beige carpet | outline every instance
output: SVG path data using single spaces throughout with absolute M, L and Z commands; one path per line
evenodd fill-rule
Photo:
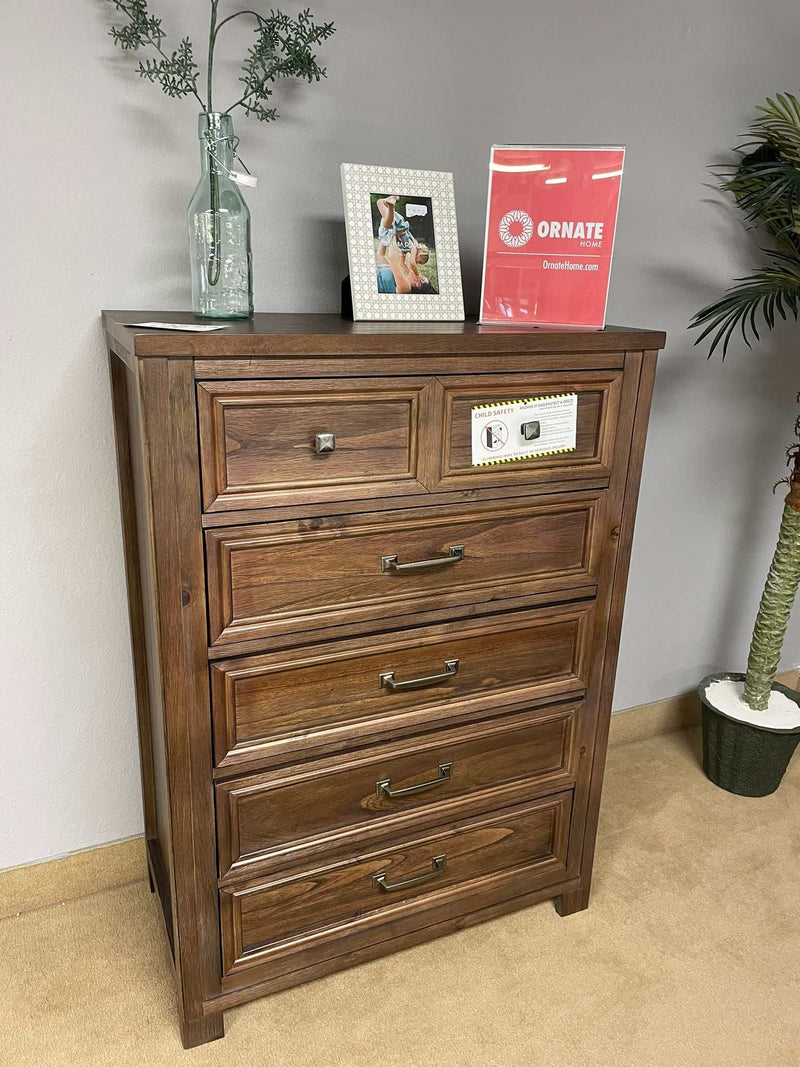
M 185 1053 L 179 1044 L 168 958 L 155 901 L 142 882 L 0 922 L 0 1064 L 11 1067 L 158 1067 L 175 1064 L 292 1067 L 485 1067 L 503 1064 L 560 1067 L 795 1067 L 800 1064 L 800 755 L 775 796 L 756 800 L 733 797 L 709 785 L 698 768 L 696 730 L 666 735 L 617 747 L 610 754 L 592 904 L 584 913 L 560 920 L 549 903 L 226 1013 L 226 1039 Z

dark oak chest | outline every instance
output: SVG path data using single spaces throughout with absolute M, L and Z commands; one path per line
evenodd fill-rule
M 662 333 L 612 328 L 596 333 L 518 332 L 457 324 L 347 324 L 332 316 L 264 315 L 212 335 L 143 332 L 120 324 L 141 315 L 105 313 L 117 439 L 151 884 L 160 897 L 176 970 L 183 1041 L 189 1047 L 223 1035 L 223 1009 L 551 897 L 564 915 L 587 906 L 617 651 L 649 404 Z M 471 465 L 472 405 L 566 393 L 578 394 L 575 450 L 488 467 Z

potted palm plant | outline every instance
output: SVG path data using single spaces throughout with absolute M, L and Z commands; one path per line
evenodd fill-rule
M 757 614 L 745 674 L 721 673 L 707 676 L 698 687 L 703 709 L 703 760 L 705 773 L 716 785 L 742 796 L 764 796 L 776 790 L 800 740 L 800 694 L 774 681 L 791 612 L 800 583 L 800 417 L 794 424 L 795 441 L 786 449 L 790 474 L 779 483 L 788 485 L 775 552 Z M 778 319 L 797 318 L 800 307 L 800 102 L 787 92 L 759 106 L 736 164 L 719 169 L 720 188 L 732 194 L 750 223 L 762 227 L 775 246 L 765 251 L 766 263 L 738 281 L 720 299 L 698 311 L 690 325 L 703 328 L 696 344 L 710 338 L 709 357 L 720 347 L 724 358 L 732 337 L 739 331 L 748 347 L 759 338 L 759 327 L 772 329 Z

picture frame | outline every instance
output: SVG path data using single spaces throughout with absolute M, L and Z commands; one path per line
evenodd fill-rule
M 354 321 L 464 321 L 464 308 L 456 218 L 453 177 L 451 173 L 372 165 L 343 163 L 341 169 L 353 313 Z

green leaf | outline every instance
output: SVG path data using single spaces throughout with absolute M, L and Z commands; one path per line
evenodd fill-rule
M 147 0 L 109 0 L 116 10 L 126 17 L 127 22 L 117 26 L 112 26 L 109 32 L 115 43 L 124 50 L 138 51 L 142 47 L 151 46 L 161 58 L 140 60 L 136 69 L 140 77 L 160 85 L 164 93 L 171 97 L 182 97 L 192 94 L 199 98 L 196 87 L 199 71 L 193 57 L 192 43 L 188 38 L 184 38 L 177 49 L 169 53 L 164 51 L 162 44 L 166 36 L 161 19 L 150 14 Z
M 790 313 L 796 321 L 800 307 L 800 103 L 792 93 L 779 93 L 756 108 L 757 115 L 750 126 L 750 136 L 743 146 L 752 149 L 735 164 L 716 168 L 720 188 L 732 194 L 749 222 L 761 226 L 779 247 L 766 253 L 768 264 L 741 278 L 716 301 L 708 305 L 694 316 L 690 328 L 703 328 L 695 344 L 710 338 L 709 357 L 721 345 L 723 358 L 737 329 L 748 346 L 760 339 L 759 328 L 773 329 L 778 318 L 786 319 Z
M 754 139 L 753 143 L 759 142 L 763 143 L 770 142 L 776 146 L 784 159 L 800 165 L 800 105 L 794 95 L 779 93 L 774 100 L 768 98 L 765 104 L 756 106 L 758 116 L 751 125 L 750 131 Z
M 185 37 L 181 42 L 179 48 L 160 60 L 149 60 L 139 63 L 138 72 L 140 77 L 159 84 L 166 95 L 177 99 L 196 92 L 196 82 L 198 75 L 198 69 L 193 59 L 191 41 Z
M 248 51 L 242 66 L 241 81 L 244 87 L 243 95 L 228 111 L 238 106 L 261 121 L 272 121 L 278 117 L 277 109 L 269 104 L 275 82 L 282 78 L 297 78 L 312 83 L 326 76 L 326 69 L 319 65 L 314 48 L 334 34 L 335 28 L 333 22 L 316 24 L 309 9 L 305 9 L 294 19 L 279 11 L 272 10 L 269 16 L 257 16 L 256 39 Z
M 759 315 L 769 329 L 775 328 L 776 314 L 785 320 L 790 312 L 796 321 L 800 310 L 800 261 L 796 255 L 772 251 L 766 253 L 771 262 L 747 276 L 736 280 L 738 284 L 728 289 L 720 299 L 702 309 L 693 318 L 689 328 L 705 327 L 694 344 L 699 344 L 707 337 L 712 336 L 708 357 L 721 345 L 724 359 L 731 339 L 738 327 L 746 345 L 751 347 L 751 338 L 759 341 Z
M 785 231 L 797 234 L 800 208 L 800 168 L 788 162 L 779 159 L 775 161 L 758 162 L 746 164 L 744 160 L 732 177 L 721 183 L 723 188 L 732 193 L 749 221 L 760 222 L 771 230 L 773 236 L 779 236 Z

